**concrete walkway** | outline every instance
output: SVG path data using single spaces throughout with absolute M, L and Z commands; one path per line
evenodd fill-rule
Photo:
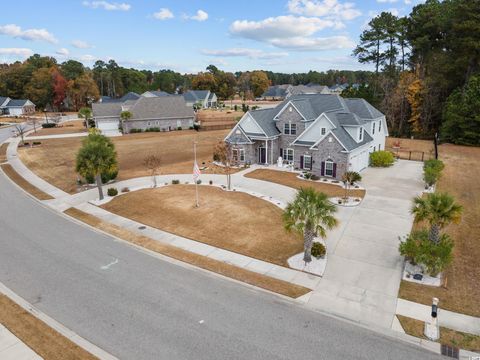
M 331 313 L 363 323 L 388 328 L 392 327 L 396 313 L 417 318 L 424 310 L 428 316 L 429 311 L 419 304 L 413 303 L 409 304 L 397 298 L 404 260 L 398 254 L 398 236 L 409 233 L 414 219 L 410 214 L 411 199 L 423 191 L 421 163 L 400 160 L 393 167 L 386 169 L 369 168 L 362 173 L 362 184 L 367 190 L 367 194 L 359 206 L 352 208 L 338 207 L 337 216 L 341 225 L 329 233 L 326 240 L 329 258 L 323 278 L 255 259 L 148 227 L 144 230 L 139 229 L 143 224 L 115 215 L 88 203 L 98 198 L 98 192 L 95 188 L 73 195 L 67 194 L 41 179 L 23 165 L 16 155 L 16 138 L 7 149 L 7 159 L 19 173 L 34 185 L 55 198 L 43 202 L 59 212 L 70 207 L 74 207 L 135 232 L 172 245 L 243 268 L 310 288 L 315 290 L 299 299 L 310 307 Z M 253 167 L 232 175 L 232 184 L 235 189 L 260 197 L 282 208 L 295 197 L 296 190 L 282 185 L 244 177 L 245 173 L 256 169 Z M 441 326 L 472 333 L 478 333 L 478 318 L 467 319 L 463 314 L 450 313 L 445 317 L 445 325 L 440 317 Z M 112 186 L 120 190 L 126 186 L 132 190 L 152 186 L 152 177 L 142 177 L 104 185 L 104 190 Z M 192 182 L 191 174 L 157 176 L 157 183 L 170 183 L 174 179 Z M 211 179 L 215 184 L 226 184 L 226 176 L 202 174 L 201 179 L 204 185 Z
M 5 327 L 0 323 L 0 359 L 5 360 L 39 360 L 43 359 L 12 333 Z

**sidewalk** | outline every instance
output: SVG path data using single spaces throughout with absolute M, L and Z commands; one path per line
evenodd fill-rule
M 0 323 L 0 359 L 5 360 L 39 360 L 44 359 L 38 355 L 24 343 Z
M 441 304 L 438 313 L 438 319 L 439 325 L 454 330 L 464 332 L 476 335 L 480 335 L 480 318 L 457 313 L 442 309 Z M 396 314 L 401 315 L 423 321 L 430 321 L 431 306 L 429 306 L 413 302 L 399 298 L 397 302 Z

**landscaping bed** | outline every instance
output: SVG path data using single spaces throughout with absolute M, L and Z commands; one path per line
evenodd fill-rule
M 119 172 L 117 180 L 124 180 L 132 178 L 147 176 L 150 174 L 143 164 L 143 160 L 147 155 L 155 154 L 161 158 L 160 174 L 170 174 L 191 173 L 193 168 L 193 142 L 197 140 L 197 157 L 200 168 L 208 167 L 201 172 L 222 174 L 226 170 L 212 164 L 214 145 L 228 134 L 228 130 L 201 132 L 189 130 L 158 133 L 150 133 L 130 134 L 125 136 L 112 138 L 118 154 Z M 26 166 L 36 174 L 53 185 L 69 193 L 76 193 L 79 189 L 77 185 L 77 175 L 75 171 L 75 159 L 83 138 L 66 138 L 42 140 L 42 146 L 37 148 L 19 148 L 19 157 Z
M 83 120 L 75 120 L 61 123 L 56 126 L 58 127 L 46 128 L 42 128 L 41 125 L 37 125 L 37 131 L 29 134 L 29 136 L 38 136 L 57 135 L 75 133 L 86 133 L 87 129 L 85 128 Z
M 303 250 L 303 241 L 299 235 L 285 232 L 282 218 L 282 210 L 273 204 L 253 196 L 239 192 L 229 192 L 207 185 L 199 187 L 199 196 L 200 208 L 195 208 L 195 187 L 190 185 L 173 185 L 160 188 L 141 190 L 125 194 L 116 198 L 101 207 L 105 210 L 156 228 L 217 247 L 283 266 L 288 266 L 287 259 Z
M 245 177 L 250 178 L 267 181 L 291 187 L 297 189 L 308 187 L 312 187 L 316 190 L 324 193 L 331 197 L 341 197 L 345 196 L 345 191 L 342 186 L 335 184 L 330 184 L 320 181 L 316 181 L 304 180 L 298 177 L 298 174 L 294 172 L 290 172 L 266 169 L 257 169 L 246 174 Z M 348 192 L 348 196 L 354 197 L 363 198 L 365 194 L 365 190 L 352 188 Z
M 432 297 L 438 297 L 442 308 L 448 310 L 473 316 L 480 317 L 480 269 L 478 265 L 480 257 L 480 247 L 478 243 L 480 236 L 480 223 L 479 219 L 480 209 L 480 168 L 479 164 L 480 148 L 450 145 L 439 146 L 440 159 L 445 163 L 445 168 L 437 185 L 437 191 L 450 193 L 463 207 L 462 222 L 457 225 L 453 224 L 447 227 L 446 231 L 454 240 L 453 261 L 443 274 L 443 286 L 439 287 L 424 286 L 410 282 L 402 281 L 400 286 L 399 297 L 427 305 L 431 304 Z M 421 225 L 416 225 L 413 229 L 418 229 Z

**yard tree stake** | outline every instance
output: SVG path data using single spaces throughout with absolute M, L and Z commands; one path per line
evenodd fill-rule
M 199 207 L 198 192 L 198 179 L 201 174 L 201 172 L 199 168 L 197 163 L 196 150 L 196 143 L 194 140 L 194 158 L 193 177 L 195 185 L 196 203 L 196 207 Z

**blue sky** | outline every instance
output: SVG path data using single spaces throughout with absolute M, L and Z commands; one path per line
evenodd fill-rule
M 261 69 L 282 72 L 305 72 L 311 70 L 323 71 L 330 69 L 370 69 L 371 67 L 359 64 L 350 55 L 361 32 L 370 18 L 382 11 L 389 11 L 402 16 L 408 14 L 419 0 L 368 0 L 364 1 L 320 0 L 245 0 L 238 1 L 152 0 L 87 1 L 81 0 L 39 0 L 25 1 L 19 0 L 2 3 L 2 14 L 9 14 L 0 18 L 0 62 L 11 62 L 24 59 L 34 53 L 55 56 L 59 62 L 69 59 L 77 59 L 90 67 L 96 59 L 106 60 L 113 58 L 123 66 L 155 70 L 168 68 L 181 72 L 195 72 L 204 70 L 208 64 L 214 64 L 220 68 L 229 71 Z

